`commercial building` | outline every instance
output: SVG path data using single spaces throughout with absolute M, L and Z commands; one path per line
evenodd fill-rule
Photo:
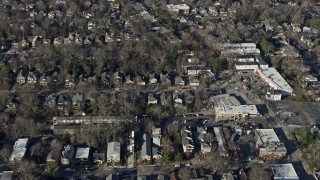
M 271 165 L 271 170 L 273 179 L 276 180 L 299 180 L 299 178 L 292 164 L 288 163 L 289 164 L 277 164 Z
M 107 162 L 120 162 L 121 158 L 120 156 L 121 150 L 120 142 L 110 142 L 109 144 L 108 142 L 107 155 Z
M 256 68 L 255 71 L 255 72 L 263 81 L 269 85 L 272 89 L 281 91 L 282 95 L 287 96 L 293 95 L 292 94 L 293 90 L 283 77 L 281 76 L 275 68 L 271 67 L 267 68 L 263 68 L 265 69 L 260 68 Z
M 237 98 L 234 96 L 232 96 L 228 94 L 223 94 L 215 96 L 214 96 L 210 98 L 210 101 L 214 103 L 215 106 L 220 105 L 241 105 Z
M 256 129 L 255 134 L 256 143 L 256 147 L 259 148 L 259 155 L 261 158 L 268 159 L 278 159 L 283 157 L 286 156 L 287 152 L 287 150 L 283 143 L 281 143 L 278 137 L 273 129 Z
M 18 139 L 15 143 L 13 147 L 13 151 L 10 157 L 10 162 L 20 161 L 25 155 L 26 153 L 28 141 L 28 138 L 24 138 L 22 139 Z
M 255 105 L 217 105 L 216 107 L 215 105 L 216 120 L 219 121 L 224 120 L 228 120 L 243 121 L 247 120 L 251 117 L 255 117 L 259 115 L 258 111 Z

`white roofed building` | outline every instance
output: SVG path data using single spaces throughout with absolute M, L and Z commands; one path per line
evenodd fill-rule
M 283 143 L 281 143 L 278 137 L 273 129 L 256 129 L 255 134 L 256 143 L 256 147 L 259 148 L 259 156 L 265 159 L 278 159 L 283 157 L 286 156 L 287 152 L 287 150 Z
M 110 142 L 109 144 L 108 142 L 107 155 L 107 162 L 120 162 L 121 158 L 120 155 L 121 145 L 120 147 L 120 142 Z
M 259 115 L 259 113 L 255 105 L 217 105 L 216 107 L 215 105 L 216 120 L 219 121 L 224 120 L 228 120 L 243 121 L 247 120 L 251 117 L 255 117 Z
M 82 161 L 87 161 L 89 160 L 90 148 L 88 147 L 86 148 L 78 147 L 76 151 L 76 159 Z
M 272 89 L 281 91 L 282 95 L 287 96 L 288 96 L 292 95 L 293 91 L 292 87 L 286 82 L 286 81 L 279 73 L 275 68 L 271 67 L 263 69 L 259 68 L 257 68 L 255 69 L 255 73 L 259 76 L 260 76 L 263 81 L 269 85 Z
M 219 94 L 221 95 L 214 96 L 210 98 L 210 101 L 214 103 L 214 105 L 241 105 L 240 103 L 235 96 L 232 96 L 228 94 Z
M 13 147 L 13 151 L 10 157 L 10 162 L 20 161 L 25 155 L 27 149 L 28 139 L 29 138 L 25 138 L 21 139 L 18 139 L 15 143 Z
M 292 164 L 290 163 L 286 164 L 275 164 L 271 165 L 271 170 L 273 179 L 276 180 L 299 180 L 299 178 Z

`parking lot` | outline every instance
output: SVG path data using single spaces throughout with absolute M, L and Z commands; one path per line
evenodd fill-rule
M 264 90 L 266 86 L 261 79 L 252 72 L 248 72 L 246 73 L 238 73 L 231 77 L 230 81 L 224 84 L 223 85 L 226 90 L 227 95 L 228 94 L 233 94 L 238 97 L 241 104 L 261 104 L 262 102 L 260 98 L 258 97 L 258 93 L 262 91 L 263 88 Z
M 313 121 L 305 115 L 300 106 L 297 106 L 296 102 L 288 100 L 286 101 L 272 101 L 268 103 L 268 107 L 271 113 L 276 117 L 275 122 L 276 120 L 278 124 L 291 125 L 297 125 L 302 126 L 309 125 L 313 124 Z
M 320 115 L 319 117 L 320 111 L 320 104 L 318 103 L 303 103 L 303 107 L 306 112 L 308 117 L 310 118 L 312 123 L 313 123 L 312 125 L 316 124 L 319 125 L 320 123 Z

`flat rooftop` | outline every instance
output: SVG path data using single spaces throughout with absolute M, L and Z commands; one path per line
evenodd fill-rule
M 280 141 L 278 137 L 273 129 L 256 129 L 256 131 L 259 137 L 257 139 L 257 143 L 258 145 L 262 145 L 270 143 L 279 143 Z
M 216 105 L 240 105 L 240 103 L 237 99 L 237 98 L 228 94 L 223 94 L 215 96 L 214 96 L 209 99 Z
M 264 76 L 264 77 L 269 79 L 274 86 L 277 87 L 277 90 L 283 90 L 288 92 L 292 92 L 293 90 L 289 84 L 287 82 L 279 73 L 275 68 L 271 67 L 263 69 L 259 68 L 256 71 L 261 75 L 259 76 Z
M 90 150 L 90 148 L 83 148 L 79 147 L 78 149 L 77 147 L 76 154 L 76 159 L 88 159 Z
M 18 139 L 15 143 L 13 149 L 13 151 L 10 157 L 10 161 L 14 161 L 16 159 L 21 159 L 25 155 L 27 148 L 28 139 L 26 138 L 22 138 L 24 139 Z
M 273 173 L 274 177 L 274 179 L 282 179 L 299 180 L 299 178 L 292 164 L 290 163 L 286 164 L 277 164 L 271 165 L 271 169 Z
M 254 115 L 258 115 L 258 111 L 255 105 L 217 105 L 219 106 L 215 106 L 215 112 L 221 114 L 245 114 Z

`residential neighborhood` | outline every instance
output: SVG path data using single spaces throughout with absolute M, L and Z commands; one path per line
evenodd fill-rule
M 3 0 L 0 5 L 0 180 L 21 179 L 35 180 L 39 179 L 59 179 L 158 180 L 162 179 L 183 180 L 275 180 L 280 179 L 320 180 L 320 81 L 320 19 L 320 3 L 316 0 L 170 0 L 78 0 L 74 1 L 58 0 Z

